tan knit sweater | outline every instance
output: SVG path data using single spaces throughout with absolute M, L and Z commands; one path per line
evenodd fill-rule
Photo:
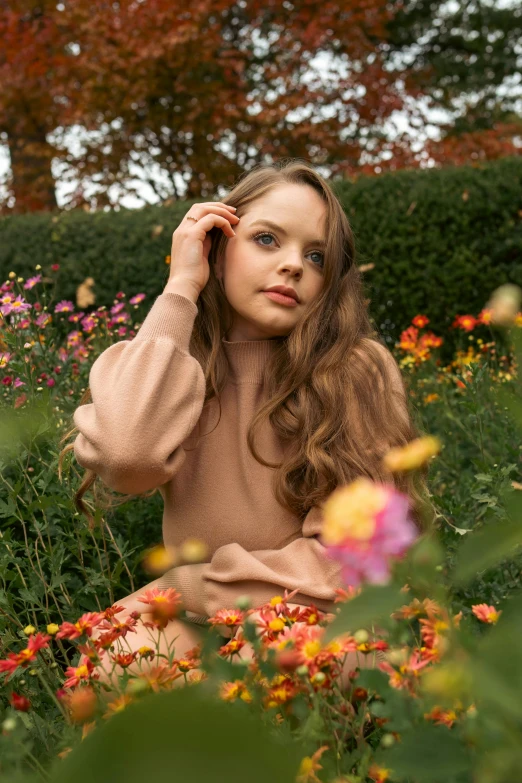
M 111 345 L 93 362 L 89 379 L 93 402 L 76 408 L 73 419 L 79 431 L 73 447 L 79 465 L 95 470 L 107 486 L 119 492 L 137 494 L 158 486 L 164 499 L 163 538 L 165 545 L 179 545 L 188 537 L 202 538 L 209 547 L 208 563 L 181 565 L 162 576 L 160 587 L 173 586 L 181 592 L 185 608 L 202 620 L 222 608 L 233 608 L 237 596 L 250 595 L 255 608 L 287 590 L 300 589 L 290 601 L 305 605 L 313 604 L 325 611 L 334 611 L 335 588 L 342 586 L 340 565 L 328 557 L 318 538 L 322 520 L 320 510 L 314 506 L 302 523 L 275 500 L 271 485 L 274 471 L 259 464 L 248 451 L 246 436 L 248 425 L 263 399 L 262 373 L 266 360 L 278 342 L 273 340 L 222 342 L 231 367 L 230 378 L 222 398 L 222 417 L 217 427 L 218 407 L 215 399 L 203 408 L 205 389 L 204 374 L 198 361 L 189 353 L 189 343 L 198 307 L 181 294 L 165 293 L 157 298 L 135 337 Z M 270 461 L 278 461 L 283 453 L 271 426 L 266 427 L 257 440 L 261 454 Z M 201 416 L 202 436 L 196 449 L 196 424 Z

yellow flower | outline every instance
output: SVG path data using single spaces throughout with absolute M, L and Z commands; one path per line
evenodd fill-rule
M 412 441 L 405 446 L 391 449 L 383 458 L 384 467 L 391 472 L 406 471 L 412 470 L 418 468 L 423 465 L 431 458 L 439 452 L 442 444 L 439 438 L 434 436 L 425 436 Z
M 32 635 L 32 634 L 36 633 L 36 628 L 32 625 L 27 625 L 23 630 L 24 634 L 28 636 Z
M 52 635 L 56 634 L 59 630 L 60 626 L 54 623 L 52 623 L 47 625 L 47 633 L 51 635 Z
M 422 682 L 423 688 L 426 692 L 438 697 L 449 699 L 455 699 L 466 693 L 469 689 L 471 683 L 469 671 L 461 664 L 450 662 L 447 664 L 427 669 L 422 673 Z
M 208 546 L 202 539 L 194 538 L 189 538 L 184 540 L 180 547 L 182 556 L 184 560 L 190 563 L 194 563 L 203 562 L 207 556 L 208 552 Z
M 179 561 L 177 550 L 173 547 L 165 547 L 162 545 L 158 545 L 146 551 L 142 559 L 142 567 L 149 573 L 155 575 L 161 575 L 170 568 L 174 567 Z
M 335 489 L 323 505 L 324 523 L 322 534 L 323 542 L 328 545 L 335 545 L 348 538 L 352 538 L 364 541 L 370 539 L 374 533 L 377 513 L 383 509 L 388 499 L 388 494 L 384 487 L 380 487 L 366 477 L 360 477 L 350 484 Z

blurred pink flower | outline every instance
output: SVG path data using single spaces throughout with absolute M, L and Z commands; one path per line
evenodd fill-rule
M 410 499 L 390 486 L 376 483 L 365 477 L 361 477 L 349 485 L 339 488 L 333 492 L 324 504 L 324 523 L 321 539 L 327 550 L 328 555 L 343 564 L 342 577 L 347 586 L 357 587 L 363 582 L 374 584 L 386 584 L 390 578 L 390 570 L 393 560 L 403 556 L 418 536 L 418 529 L 409 514 Z

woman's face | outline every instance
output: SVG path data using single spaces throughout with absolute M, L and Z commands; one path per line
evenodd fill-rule
M 326 240 L 325 227 L 327 208 L 319 195 L 310 185 L 284 184 L 276 187 L 249 205 L 237 225 L 232 225 L 237 235 L 228 239 L 224 259 L 216 265 L 216 275 L 222 279 L 227 300 L 232 310 L 233 322 L 226 339 L 232 342 L 262 340 L 289 335 L 309 304 L 318 295 L 323 285 L 324 244 Z M 275 284 L 295 289 L 300 300 L 294 308 L 272 300 L 264 291 Z M 279 227 L 267 225 L 267 221 Z

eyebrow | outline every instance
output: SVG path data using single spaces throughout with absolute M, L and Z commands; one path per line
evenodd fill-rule
M 288 236 L 288 232 L 283 228 L 277 224 L 269 220 L 265 219 L 258 219 L 249 225 L 249 228 L 259 224 L 260 225 L 264 225 L 280 233 L 284 236 Z M 310 244 L 318 245 L 324 248 L 326 247 L 326 241 L 322 239 L 316 239 L 310 240 L 307 244 L 312 245 Z

